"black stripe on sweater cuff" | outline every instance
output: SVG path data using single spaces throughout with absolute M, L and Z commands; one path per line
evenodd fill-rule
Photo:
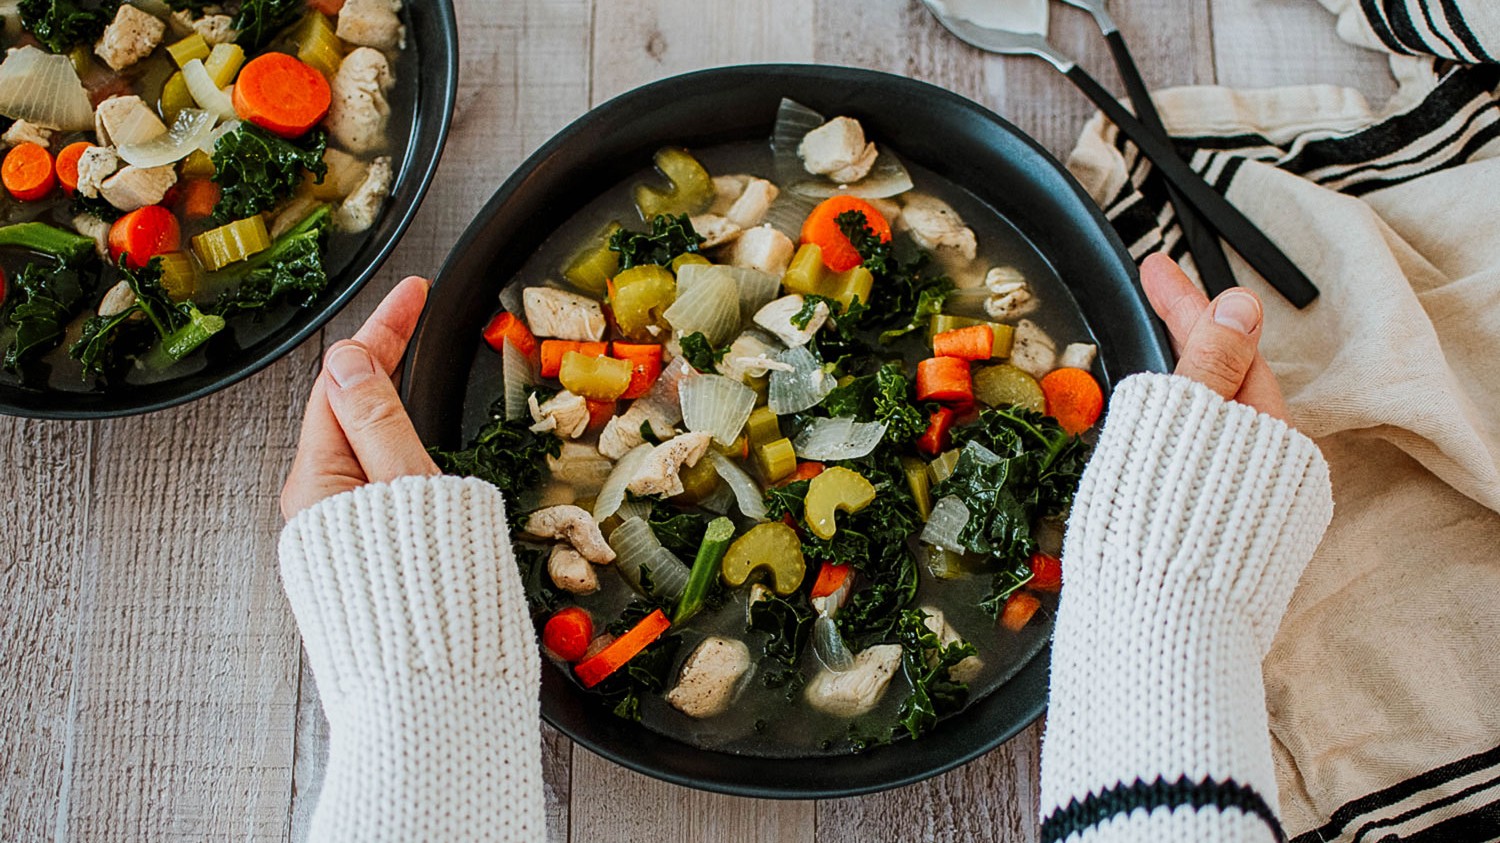
M 1223 811 L 1232 807 L 1259 817 L 1270 827 L 1278 843 L 1285 843 L 1286 837 L 1274 813 L 1263 797 L 1253 788 L 1230 779 L 1222 782 L 1209 778 L 1194 782 L 1184 777 L 1170 783 L 1160 776 L 1150 784 L 1140 779 L 1131 784 L 1120 783 L 1097 793 L 1091 793 L 1081 801 L 1075 798 L 1066 806 L 1054 812 L 1042 822 L 1040 843 L 1057 843 L 1115 816 L 1130 813 L 1139 808 L 1148 813 L 1161 806 L 1171 810 L 1185 806 L 1200 809 L 1211 806 Z

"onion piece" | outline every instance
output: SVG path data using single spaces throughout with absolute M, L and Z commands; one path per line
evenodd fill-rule
M 740 309 L 742 314 L 753 314 L 781 294 L 781 282 L 779 278 L 770 274 L 746 267 L 726 267 L 725 269 L 733 276 L 738 286 L 740 298 Z
M 776 183 L 784 188 L 810 177 L 797 153 L 800 145 L 806 134 L 824 124 L 826 120 L 822 114 L 790 99 L 783 97 L 779 106 L 772 139 L 773 163 Z
M 644 442 L 625 454 L 615 465 L 614 469 L 601 488 L 595 500 L 593 515 L 596 522 L 601 522 L 617 511 L 625 501 L 626 487 L 639 471 L 655 446 Z
M 962 553 L 964 548 L 958 537 L 970 518 L 969 510 L 962 500 L 955 496 L 949 495 L 940 499 L 935 503 L 920 537 L 920 541 L 951 551 Z
M 119 143 L 118 154 L 126 163 L 141 168 L 150 168 L 176 163 L 201 146 L 213 132 L 216 119 L 214 115 L 206 111 L 194 109 L 183 109 L 168 131 L 142 143 Z
M 907 169 L 896 154 L 887 145 L 877 144 L 878 150 L 877 158 L 869 173 L 860 181 L 845 185 L 823 177 L 807 176 L 801 181 L 793 184 L 790 189 L 801 195 L 816 199 L 824 199 L 837 195 L 849 195 L 867 199 L 887 198 L 907 192 L 913 188 L 914 183 Z
M 648 521 L 653 505 L 647 500 L 625 500 L 614 513 L 623 521 L 635 517 Z
M 738 437 L 755 406 L 756 395 L 754 390 L 740 382 L 721 375 L 702 375 L 682 382 L 680 386 L 680 398 L 684 424 L 690 431 L 710 433 L 719 444 L 729 446 Z
M 734 278 L 725 272 L 713 272 L 714 267 L 701 267 L 709 271 L 686 271 L 679 277 L 676 300 L 663 312 L 663 316 L 672 327 L 682 334 L 702 333 L 711 345 L 718 346 L 732 338 L 738 330 L 742 319 L 739 304 L 739 290 Z
M 0 114 L 48 128 L 63 131 L 87 130 L 93 128 L 93 110 L 88 96 L 71 61 L 65 55 L 52 55 L 33 46 L 26 46 L 11 51 L 0 67 Z
M 716 515 L 724 515 L 728 513 L 730 506 L 734 505 L 736 501 L 735 494 L 727 484 L 719 484 L 714 491 L 701 501 L 698 505 L 703 509 Z
M 499 295 L 500 304 L 505 311 L 519 317 L 524 317 L 523 290 L 523 285 L 516 283 L 510 283 L 505 286 Z
M 201 108 L 205 109 L 221 119 L 230 120 L 237 116 L 230 96 L 215 85 L 203 64 L 201 59 L 193 59 L 185 64 L 182 68 L 183 77 L 191 95 Z
M 886 431 L 886 424 L 882 422 L 858 422 L 846 417 L 816 419 L 807 425 L 793 442 L 794 450 L 799 457 L 819 462 L 855 459 L 868 455 L 881 442 Z
M 529 358 L 509 341 L 502 343 L 502 368 L 505 416 L 506 420 L 514 420 L 522 418 L 528 414 L 528 395 L 532 386 L 538 382 L 537 374 Z
M 766 224 L 788 236 L 795 243 L 800 242 L 802 226 L 816 203 L 806 197 L 787 191 L 782 191 L 769 207 L 764 220 Z
M 779 108 L 772 143 L 776 182 L 791 193 L 814 199 L 821 199 L 843 194 L 869 199 L 891 197 L 912 189 L 913 183 L 910 174 L 888 145 L 876 141 L 878 155 L 869 173 L 861 180 L 852 184 L 844 184 L 807 172 L 797 151 L 806 134 L 827 122 L 823 115 L 789 99 L 783 99 Z M 785 232 L 795 240 L 796 236 L 790 232 Z
M 662 426 L 670 427 L 683 419 L 680 396 L 680 388 L 683 383 L 699 376 L 685 358 L 677 357 L 665 366 L 661 374 L 645 396 L 637 400 L 632 409 L 639 407 L 653 422 L 654 429 L 659 421 Z
M 661 545 L 647 521 L 637 517 L 630 517 L 612 532 L 608 540 L 611 547 L 616 553 L 615 567 L 633 588 L 648 597 L 678 599 L 686 585 L 690 571 L 684 563 Z M 646 589 L 642 576 L 644 569 L 650 588 Z
M 768 404 L 770 410 L 778 416 L 801 412 L 819 404 L 835 386 L 835 380 L 824 371 L 820 362 L 807 348 L 798 346 L 777 354 L 776 361 L 792 366 L 792 371 L 771 370 L 770 374 Z
M 712 449 L 707 453 L 716 471 L 724 482 L 724 487 L 732 491 L 737 506 L 742 514 L 757 521 L 765 521 L 767 517 L 767 510 L 762 490 L 745 470 L 724 454 Z
M 812 638 L 812 649 L 819 662 L 827 669 L 834 672 L 845 672 L 853 666 L 853 658 L 833 619 L 826 615 L 821 615 L 815 620 Z

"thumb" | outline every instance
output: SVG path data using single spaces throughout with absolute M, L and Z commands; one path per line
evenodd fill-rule
M 1224 292 L 1202 311 L 1182 347 L 1176 373 L 1203 383 L 1226 399 L 1235 400 L 1255 360 L 1263 319 L 1261 306 L 1254 294 L 1239 287 Z
M 369 482 L 388 482 L 399 477 L 413 475 L 435 475 L 440 473 L 421 443 L 389 377 L 377 370 L 369 350 L 358 342 L 346 341 L 333 345 L 325 358 L 325 371 L 328 375 L 327 396 L 334 413 Z

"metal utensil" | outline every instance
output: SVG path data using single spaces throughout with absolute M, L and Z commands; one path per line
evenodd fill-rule
M 950 14 L 942 0 L 922 0 L 928 9 L 951 34 L 976 48 L 1003 55 L 1027 55 L 1044 59 L 1073 82 L 1141 151 L 1208 223 L 1256 269 L 1269 283 L 1298 308 L 1305 307 L 1318 297 L 1318 290 L 1308 278 L 1264 233 L 1180 159 L 1171 143 L 1149 129 L 1073 60 L 1059 51 L 1041 35 L 987 28 Z

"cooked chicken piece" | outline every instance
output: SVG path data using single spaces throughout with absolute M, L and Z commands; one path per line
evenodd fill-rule
M 117 209 L 128 212 L 150 205 L 159 204 L 177 180 L 175 165 L 169 164 L 151 168 L 143 168 L 127 165 L 105 180 L 99 188 L 99 193 Z
M 1051 337 L 1037 325 L 1029 320 L 1023 319 L 1016 325 L 1010 358 L 1012 364 L 1039 379 L 1055 368 L 1057 356 L 1055 344 Z
M 778 188 L 768 180 L 755 178 L 751 180 L 724 215 L 731 222 L 743 230 L 758 226 L 763 222 L 771 204 L 779 194 Z
M 569 441 L 563 443 L 559 455 L 546 457 L 552 479 L 569 485 L 579 493 L 587 495 L 597 493 L 612 469 L 612 462 L 600 454 L 596 447 Z
M 690 217 L 690 221 L 694 230 L 704 238 L 704 243 L 700 244 L 700 248 L 711 248 L 731 241 L 739 236 L 743 227 L 722 216 L 710 213 Z
M 846 604 L 850 596 L 855 577 L 851 571 L 837 590 L 827 596 L 811 598 L 811 604 L 817 614 L 831 618 Z
M 857 120 L 847 117 L 838 117 L 807 133 L 797 149 L 805 170 L 815 175 L 824 175 L 833 181 L 844 184 L 857 182 L 868 174 L 878 156 L 875 144 L 866 142 L 863 128 Z
M 100 317 L 112 317 L 122 313 L 136 304 L 137 298 L 129 283 L 122 280 L 108 290 L 101 300 L 97 312 Z
M 713 636 L 702 641 L 692 652 L 683 663 L 677 684 L 664 696 L 667 702 L 690 717 L 705 718 L 721 714 L 729 708 L 742 679 L 752 664 L 748 647 L 742 641 Z
M 587 510 L 572 505 L 561 505 L 539 509 L 530 515 L 524 528 L 526 533 L 542 538 L 563 540 L 569 543 L 588 561 L 597 564 L 604 564 L 614 560 L 615 552 L 606 542 L 598 525 Z
M 763 225 L 745 230 L 729 248 L 729 263 L 734 266 L 747 267 L 778 276 L 784 274 L 795 251 L 795 246 L 787 235 L 767 225 Z
M 988 294 L 984 305 L 987 314 L 996 319 L 1014 319 L 1028 314 L 1035 310 L 1039 304 L 1032 294 L 1021 272 L 1010 267 L 995 267 L 988 271 L 984 281 Z
M 539 405 L 534 393 L 527 398 L 531 415 L 535 423 L 530 427 L 530 431 L 538 433 L 550 431 L 561 439 L 575 439 L 583 433 L 587 426 L 589 418 L 589 411 L 586 399 L 567 390 L 563 390 Z
M 98 198 L 101 184 L 119 169 L 121 161 L 111 147 L 92 146 L 81 155 L 78 162 L 78 179 L 77 188 L 79 193 L 88 198 Z
M 712 181 L 715 191 L 715 198 L 707 213 L 725 216 L 734 203 L 743 193 L 746 187 L 754 177 L 747 175 L 738 174 L 713 177 Z
M 652 432 L 660 442 L 676 435 L 673 426 L 654 414 L 640 402 L 636 402 L 622 414 L 611 419 L 601 431 L 599 439 L 599 453 L 612 460 L 618 460 L 631 450 L 645 442 L 642 432 L 642 425 L 650 423 Z
M 614 643 L 616 637 L 606 632 L 595 637 L 590 643 L 583 657 L 580 661 L 588 659 L 602 651 Z
M 891 198 L 871 198 L 866 200 L 884 217 L 893 230 L 904 230 L 901 225 L 901 218 L 902 210 L 899 202 Z
M 49 146 L 53 130 L 29 122 L 25 120 L 18 120 L 0 135 L 0 142 L 7 146 L 17 146 L 24 143 L 34 143 L 44 147 Z
M 325 123 L 333 141 L 345 150 L 357 155 L 363 155 L 376 151 L 386 143 L 385 131 L 390 112 L 387 95 L 394 82 L 388 61 L 380 51 L 360 46 L 345 56 L 331 82 L 331 103 Z
M 741 335 L 732 342 L 718 368 L 720 374 L 733 380 L 745 381 L 747 378 L 764 376 L 770 369 L 782 369 L 791 370 L 791 366 L 771 359 L 780 349 L 751 332 Z
M 397 0 L 347 0 L 338 15 L 336 34 L 344 41 L 365 47 L 388 51 L 404 47 L 405 31 L 398 16 L 402 4 Z
M 682 493 L 684 489 L 679 473 L 684 466 L 692 467 L 705 455 L 712 438 L 708 432 L 689 432 L 681 434 L 654 447 L 637 474 L 626 486 L 628 492 L 642 496 L 655 496 L 668 497 Z
M 823 669 L 808 684 L 805 695 L 810 705 L 820 710 L 838 717 L 852 718 L 870 712 L 879 701 L 899 667 L 903 648 L 895 643 L 871 647 L 857 654 L 849 670 L 840 672 Z
M 321 187 L 326 187 L 340 198 L 348 196 L 366 180 L 370 166 L 365 161 L 336 148 L 329 147 L 324 152 L 323 161 L 327 168 Z
M 346 233 L 359 233 L 373 226 L 385 201 L 389 194 L 393 178 L 392 162 L 390 156 L 379 156 L 370 163 L 366 177 L 339 206 L 333 217 L 335 230 Z
M 1071 343 L 1064 348 L 1057 360 L 1057 366 L 1090 370 L 1097 356 L 1097 346 L 1090 343 Z
M 72 220 L 73 226 L 78 233 L 94 239 L 97 252 L 101 258 L 109 258 L 108 236 L 111 228 L 111 223 L 102 219 L 90 212 L 86 212 L 74 216 Z
M 113 135 L 129 127 L 132 134 L 139 133 L 144 140 L 164 133 L 168 130 L 152 109 L 137 95 L 110 97 L 99 104 L 95 111 L 95 129 L 101 145 L 112 145 L 117 143 Z
M 830 314 L 827 302 L 818 301 L 814 308 L 814 312 L 804 327 L 799 328 L 790 321 L 805 307 L 805 298 L 799 294 L 791 294 L 774 300 L 762 307 L 753 317 L 754 322 L 772 333 L 790 347 L 805 346 L 817 331 L 828 321 Z
M 556 338 L 568 340 L 597 342 L 602 339 L 607 325 L 599 301 L 575 293 L 544 287 L 529 287 L 522 292 L 526 322 L 535 336 Z
M 113 21 L 105 28 L 93 51 L 112 69 L 118 71 L 130 66 L 149 55 L 161 42 L 166 30 L 166 24 L 160 19 L 130 4 L 120 4 Z
M 964 640 L 945 618 L 944 613 L 939 609 L 931 605 L 919 608 L 926 616 L 923 624 L 937 636 L 941 645 L 947 646 Z M 983 661 L 977 656 L 969 656 L 949 668 L 949 676 L 956 681 L 968 683 L 973 680 L 983 667 Z M 929 655 L 930 664 L 935 661 L 937 654 L 933 653 Z
M 599 580 L 591 564 L 573 548 L 564 544 L 553 545 L 548 561 L 547 568 L 549 576 L 555 586 L 564 591 L 579 595 L 590 594 L 599 590 Z
M 571 485 L 559 482 L 549 482 L 541 489 L 536 504 L 538 508 L 576 504 L 578 500 L 578 495 Z
M 966 260 L 973 260 L 977 251 L 977 241 L 973 231 L 965 225 L 961 217 L 944 201 L 925 194 L 909 193 L 902 208 L 901 223 L 904 229 L 910 231 L 914 240 L 923 248 L 933 251 L 945 248 L 954 250 Z
M 172 13 L 172 21 L 176 30 L 183 32 L 194 32 L 203 37 L 210 46 L 233 42 L 239 34 L 232 26 L 233 17 L 225 14 L 207 14 L 195 19 L 189 10 L 181 10 Z

